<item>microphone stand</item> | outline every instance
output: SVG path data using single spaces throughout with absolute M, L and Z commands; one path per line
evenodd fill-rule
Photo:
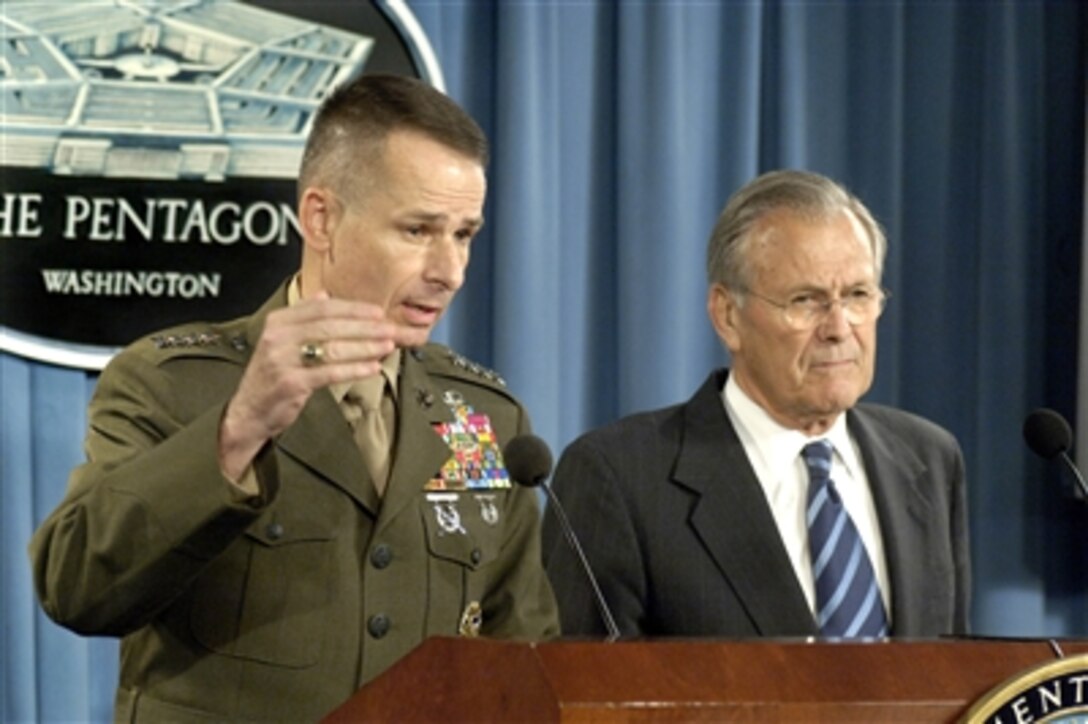
M 612 643 L 620 637 L 620 633 L 586 557 L 561 504 L 548 482 L 540 482 L 550 503 L 553 507 L 561 529 L 569 544 L 576 554 L 591 586 L 597 608 L 608 632 L 605 642 Z
M 1065 464 L 1073 473 L 1078 486 L 1077 491 L 1077 495 L 1081 500 L 1088 501 L 1088 484 L 1078 468 L 1065 450 L 1061 450 L 1060 455 Z

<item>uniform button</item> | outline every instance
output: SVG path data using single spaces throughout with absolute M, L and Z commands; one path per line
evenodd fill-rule
M 384 614 L 375 614 L 368 619 L 367 628 L 371 636 L 377 639 L 384 637 L 390 628 L 390 619 Z
M 474 565 L 479 564 L 482 559 L 482 554 L 481 549 L 477 548 L 473 549 L 470 555 L 471 560 Z
M 378 569 L 384 569 L 391 563 L 393 556 L 391 548 L 385 544 L 380 544 L 371 551 L 370 559 L 373 566 Z
M 277 522 L 278 523 L 272 523 L 267 526 L 266 531 L 267 536 L 272 540 L 278 540 L 283 537 L 285 531 L 283 525 Z

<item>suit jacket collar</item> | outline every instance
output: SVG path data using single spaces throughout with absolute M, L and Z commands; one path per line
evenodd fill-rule
M 720 395 L 728 371 L 716 371 L 681 409 L 681 426 L 679 451 L 674 472 L 674 482 L 691 490 L 699 496 L 691 518 L 691 525 L 744 606 L 760 634 L 767 636 L 802 636 L 816 634 L 815 622 L 780 537 L 768 503 L 739 439 L 724 409 Z

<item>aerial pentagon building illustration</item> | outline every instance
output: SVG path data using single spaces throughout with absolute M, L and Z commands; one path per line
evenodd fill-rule
M 6 166 L 41 168 L 60 175 L 220 181 L 232 177 L 292 178 L 296 173 L 312 115 L 327 92 L 363 67 L 374 39 L 230 0 L 87 0 L 60 3 L 37 0 L 5 0 L 0 12 L 0 161 Z

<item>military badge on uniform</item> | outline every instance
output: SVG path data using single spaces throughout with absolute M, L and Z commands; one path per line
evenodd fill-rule
M 494 526 L 499 522 L 499 510 L 495 501 L 496 496 L 493 494 L 478 494 L 474 496 L 480 508 L 481 519 L 489 525 Z
M 447 390 L 443 395 L 443 401 L 453 412 L 454 418 L 452 422 L 435 423 L 433 427 L 450 448 L 452 454 L 439 471 L 438 475 L 427 483 L 425 490 L 466 490 L 510 488 L 511 484 L 502 456 L 497 437 L 486 414 L 476 412 L 465 402 L 461 393 L 455 390 Z
M 457 507 L 458 499 L 457 494 L 427 494 L 427 500 L 432 503 L 437 524 L 441 535 L 451 535 L 457 533 L 467 536 L 467 532 L 462 523 L 460 512 Z
M 482 625 L 482 607 L 478 601 L 471 601 L 463 612 L 459 626 L 459 634 L 466 637 L 479 637 Z

